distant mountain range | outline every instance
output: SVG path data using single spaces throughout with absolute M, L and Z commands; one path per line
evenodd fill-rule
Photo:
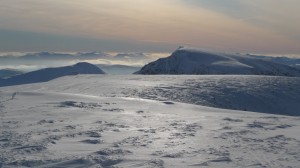
M 111 55 L 106 53 L 100 52 L 80 52 L 72 54 L 71 53 L 67 53 L 49 52 L 38 52 L 36 53 L 28 53 L 22 56 L 13 56 L 9 55 L 0 57 L 0 59 L 9 59 L 32 60 L 36 60 L 40 59 L 47 60 L 73 60 L 75 59 L 80 60 L 97 59 L 104 58 L 108 58 L 112 57 Z
M 119 53 L 109 53 L 99 52 L 93 51 L 95 52 L 83 52 L 71 53 L 49 52 L 23 53 L 18 53 L 8 54 L 0 56 L 0 68 L 3 67 L 3 68 L 12 67 L 16 69 L 28 72 L 29 71 L 37 70 L 41 67 L 57 67 L 67 65 L 71 63 L 82 62 L 89 62 L 95 64 L 99 64 L 110 74 L 131 74 L 139 70 L 141 66 L 156 59 L 149 54 L 137 52 Z
M 208 52 L 202 51 L 198 49 L 185 47 L 180 47 L 170 56 L 166 58 L 161 58 L 144 66 L 141 70 L 136 72 L 135 74 L 198 74 L 196 75 L 203 74 L 201 75 L 210 74 L 233 74 L 242 75 L 260 75 L 283 76 L 300 76 L 300 70 L 291 66 L 282 63 L 278 63 L 273 61 L 268 60 L 265 58 L 261 58 L 248 55 L 235 55 L 218 53 Z
M 154 57 L 149 54 L 139 52 L 119 53 L 115 54 L 95 51 L 91 52 L 64 53 L 54 52 L 47 52 L 27 53 L 20 56 L 7 55 L 0 57 L 0 67 L 14 67 L 19 70 L 10 69 L 0 70 L 0 78 L 8 78 L 20 74 L 19 68 L 23 71 L 30 71 L 38 69 L 40 67 L 54 67 L 68 65 L 72 62 L 98 62 L 97 66 L 109 74 L 131 74 L 135 72 L 137 74 L 236 74 L 259 75 L 299 76 L 300 66 L 300 59 L 295 58 L 281 57 L 261 56 L 248 54 L 244 55 L 238 54 L 228 54 L 202 51 L 198 49 L 185 47 L 180 47 L 169 58 L 162 58 L 153 62 Z M 151 62 L 142 68 L 141 66 L 149 62 Z
M 85 74 L 105 74 L 105 72 L 103 71 L 98 67 L 92 64 L 82 62 L 71 66 L 67 66 L 54 68 L 48 68 L 30 72 L 11 77 L 11 78 L 4 79 L 0 79 L 0 87 L 14 85 L 15 85 L 44 82 L 57 78 L 70 75 Z
M 16 60 L 16 59 L 23 60 L 41 60 L 39 59 L 46 60 L 88 60 L 103 59 L 112 60 L 127 61 L 132 62 L 130 61 L 135 61 L 148 60 L 153 59 L 147 55 L 148 54 L 137 52 L 121 53 L 115 54 L 117 55 L 112 55 L 108 53 L 103 52 L 99 52 L 93 51 L 95 52 L 87 52 L 69 53 L 49 52 L 44 52 L 28 53 L 24 55 L 20 56 L 14 56 L 10 55 L 2 56 L 1 55 L 0 60 L 11 60 L 9 59 Z

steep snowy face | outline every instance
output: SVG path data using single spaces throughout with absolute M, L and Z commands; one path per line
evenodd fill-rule
M 0 82 L 0 87 L 3 86 L 17 85 L 24 84 L 33 83 L 44 82 L 57 78 L 64 76 L 82 74 L 105 74 L 104 70 L 103 72 L 99 67 L 88 63 L 82 62 L 76 64 L 72 66 L 59 67 L 55 68 L 48 68 L 35 71 L 19 75 L 6 79 L 1 79 Z
M 166 58 L 162 58 L 154 62 L 147 64 L 139 71 L 135 74 L 234 74 L 257 75 L 263 75 L 286 76 L 300 76 L 300 71 L 295 68 L 285 65 L 249 56 L 224 54 L 205 52 L 195 49 L 181 47 L 174 52 L 171 56 Z

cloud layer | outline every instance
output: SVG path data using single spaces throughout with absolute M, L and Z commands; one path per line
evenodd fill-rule
M 104 50 L 113 50 L 125 44 L 125 50 L 139 51 L 138 46 L 144 50 L 162 51 L 163 50 L 170 52 L 172 47 L 175 47 L 180 44 L 230 52 L 250 52 L 276 54 L 300 54 L 300 33 L 298 29 L 300 26 L 299 20 L 300 2 L 296 0 L 279 1 L 267 0 L 236 0 L 219 2 L 207 0 L 115 0 L 42 0 L 2 0 L 0 7 L 0 29 L 4 30 L 30 32 L 35 32 L 58 36 L 75 38 L 85 40 L 86 44 L 91 44 L 99 42 L 99 45 L 93 45 L 95 49 L 101 45 L 108 46 L 109 42 L 113 41 L 115 48 L 103 47 Z M 73 40 L 68 40 L 64 43 L 58 41 L 62 40 L 54 39 L 60 45 L 56 48 L 72 50 L 76 50 L 77 46 L 73 48 L 67 44 Z M 4 44 L 4 40 L 11 41 L 10 48 L 6 45 L 9 50 L 18 49 L 17 47 L 13 46 L 15 42 L 7 37 L 1 40 Z M 46 45 L 51 49 L 55 48 L 55 41 Z M 28 39 L 28 43 L 34 43 L 37 39 Z M 5 48 L 0 48 L 0 50 L 5 50 Z M 40 40 L 42 44 L 44 40 Z

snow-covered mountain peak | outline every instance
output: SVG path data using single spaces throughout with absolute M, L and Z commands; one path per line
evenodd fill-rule
M 136 72 L 136 74 L 232 74 L 255 75 L 261 75 L 284 76 L 300 76 L 300 71 L 290 66 L 272 62 L 254 57 L 243 55 L 238 55 L 219 53 L 201 50 L 196 48 L 186 47 L 180 47 L 175 51 L 168 57 L 159 59 L 144 66 L 140 71 Z
M 195 62 L 196 61 L 202 64 L 209 64 L 220 61 L 226 61 L 233 60 L 223 55 L 207 51 L 201 50 L 196 48 L 186 47 L 179 47 L 175 52 L 174 51 L 170 57 L 176 59 L 180 59 L 180 61 L 191 61 Z

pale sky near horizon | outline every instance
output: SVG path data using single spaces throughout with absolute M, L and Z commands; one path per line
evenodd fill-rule
M 179 45 L 187 45 L 212 50 L 228 52 L 238 52 L 247 53 L 300 55 L 300 0 L 294 0 L 193 0 L 68 0 L 0 0 L 0 52 L 15 51 L 89 51 L 93 50 L 114 51 L 172 52 Z

